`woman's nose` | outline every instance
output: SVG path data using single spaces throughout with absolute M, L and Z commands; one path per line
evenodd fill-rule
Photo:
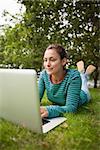
M 47 64 L 47 66 L 50 67 L 50 61 L 48 59 Z

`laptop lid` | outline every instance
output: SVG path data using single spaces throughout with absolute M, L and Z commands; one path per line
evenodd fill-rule
M 4 118 L 15 123 L 20 124 L 36 132 L 41 133 L 42 131 L 42 124 L 40 114 L 40 105 L 38 89 L 37 84 L 37 78 L 36 71 L 31 69 L 0 69 L 0 117 L 3 118 Z
M 46 120 L 45 119 L 46 122 L 43 126 L 43 124 L 40 113 L 40 103 L 38 90 L 37 83 L 37 75 L 35 70 L 29 69 L 0 69 L 0 117 L 18 124 L 20 124 L 25 127 L 26 127 L 35 132 L 40 133 L 46 133 L 60 124 L 66 120 L 66 118 L 64 117 L 59 117 Z

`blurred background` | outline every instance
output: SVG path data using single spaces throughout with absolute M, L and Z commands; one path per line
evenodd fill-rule
M 40 71 L 43 69 L 42 64 L 42 59 L 43 53 L 47 46 L 52 43 L 58 43 L 62 45 L 67 51 L 69 56 L 68 61 L 69 59 L 68 67 L 76 68 L 76 63 L 80 60 L 84 60 L 86 68 L 90 64 L 96 65 L 96 70 L 90 79 L 89 86 L 95 88 L 100 87 L 100 51 L 99 47 L 100 37 L 99 38 L 100 32 L 100 14 L 99 12 L 100 8 L 100 4 L 99 0 L 85 0 L 87 1 L 81 0 L 6 0 L 1 0 L 0 3 L 0 68 L 27 68 L 36 69 L 39 76 Z

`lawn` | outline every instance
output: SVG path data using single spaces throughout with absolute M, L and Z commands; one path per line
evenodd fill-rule
M 67 121 L 46 134 L 37 134 L 30 131 L 24 128 L 22 128 L 17 125 L 13 124 L 10 122 L 6 121 L 3 119 L 0 120 L 0 150 L 48 150 L 99 150 L 100 148 L 100 126 L 99 128 L 100 122 L 100 89 L 90 89 L 92 97 L 92 99 L 90 103 L 85 105 L 80 108 L 76 114 L 65 114 L 65 117 L 67 117 Z M 46 98 L 44 96 L 44 102 Z

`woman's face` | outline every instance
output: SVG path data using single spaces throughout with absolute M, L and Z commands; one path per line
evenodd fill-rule
M 61 61 L 60 55 L 55 51 L 57 50 L 53 49 L 48 49 L 50 50 L 47 49 L 44 54 L 44 59 L 43 57 L 44 63 L 44 67 L 49 75 L 54 75 L 63 70 L 63 67 L 66 63 L 63 58 Z

